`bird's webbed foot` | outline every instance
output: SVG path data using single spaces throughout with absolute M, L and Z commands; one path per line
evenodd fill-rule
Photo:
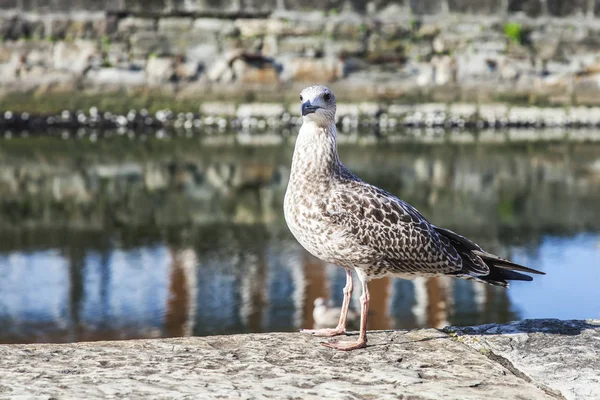
M 367 346 L 366 338 L 364 339 L 359 338 L 357 341 L 336 341 L 322 342 L 321 344 L 326 347 L 338 350 L 347 351 L 363 348 Z

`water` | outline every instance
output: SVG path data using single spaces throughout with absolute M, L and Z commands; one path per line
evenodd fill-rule
M 319 296 L 341 303 L 344 274 L 341 268 L 323 263 L 307 254 L 287 231 L 281 209 L 293 146 L 289 143 L 245 144 L 225 138 L 172 138 L 166 141 L 101 138 L 92 143 L 86 140 L 32 137 L 11 139 L 0 143 L 0 343 L 55 342 L 293 330 L 313 326 L 312 303 Z M 370 329 L 406 328 L 503 322 L 525 318 L 600 318 L 597 289 L 600 285 L 600 145 L 591 143 L 447 143 L 427 145 L 381 139 L 375 142 L 341 144 L 341 159 L 360 176 L 396 194 L 418 207 L 433 222 L 468 236 L 490 251 L 548 273 L 529 282 L 516 282 L 507 290 L 464 281 L 439 278 L 408 281 L 383 279 L 371 282 Z M 352 301 L 355 308 L 360 294 L 358 289 Z

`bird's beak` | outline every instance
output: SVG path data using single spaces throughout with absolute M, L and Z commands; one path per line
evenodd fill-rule
M 302 109 L 302 115 L 305 116 L 311 113 L 315 113 L 317 109 L 322 108 L 311 104 L 310 101 L 307 101 L 303 103 L 302 106 L 301 111 Z

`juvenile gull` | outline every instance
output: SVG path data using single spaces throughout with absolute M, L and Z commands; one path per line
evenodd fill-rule
M 310 86 L 302 91 L 300 97 L 303 122 L 298 135 L 293 156 L 290 177 L 284 200 L 284 213 L 289 229 L 301 245 L 313 255 L 327 262 L 344 267 L 346 271 L 346 282 L 340 316 L 337 327 L 332 329 L 301 330 L 314 335 L 327 337 L 345 334 L 348 309 L 353 286 L 352 271 L 354 269 L 362 285 L 360 331 L 358 339 L 353 342 L 324 342 L 325 346 L 341 350 L 350 350 L 365 347 L 369 301 L 368 280 L 388 276 L 409 279 L 420 276 L 428 277 L 445 275 L 507 287 L 509 280 L 531 281 L 531 277 L 520 272 L 543 274 L 542 272 L 519 265 L 484 251 L 477 244 L 458 234 L 430 223 L 412 206 L 389 193 L 359 179 L 340 162 L 337 149 L 335 120 L 336 106 L 335 95 L 326 86 Z

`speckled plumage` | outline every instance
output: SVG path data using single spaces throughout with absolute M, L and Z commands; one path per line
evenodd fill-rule
M 406 278 L 421 276 L 450 275 L 505 286 L 510 279 L 531 280 L 529 276 L 513 271 L 539 272 L 507 261 L 484 251 L 474 243 L 455 233 L 432 225 L 414 207 L 391 194 L 359 179 L 340 162 L 337 150 L 335 118 L 335 98 L 331 90 L 323 86 L 313 86 L 302 90 L 303 123 L 298 136 L 292 162 L 291 174 L 284 201 L 285 218 L 289 228 L 301 245 L 313 255 L 327 262 L 339 265 L 349 270 L 354 269 L 363 283 L 363 291 L 367 291 L 366 284 L 370 279 L 391 276 Z

